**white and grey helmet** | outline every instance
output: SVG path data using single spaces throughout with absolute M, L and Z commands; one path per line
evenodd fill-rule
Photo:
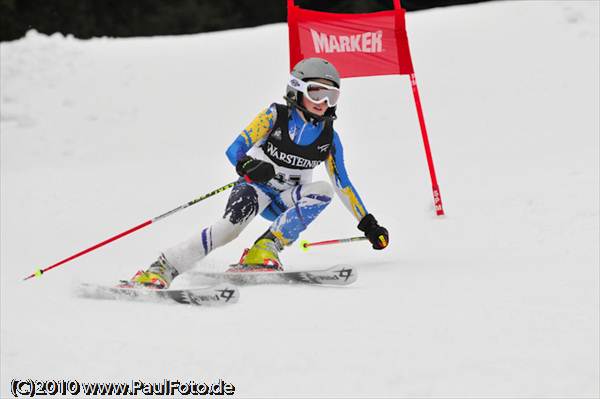
M 310 80 L 323 79 L 330 81 L 333 85 L 339 89 L 341 80 L 337 69 L 327 60 L 315 57 L 305 59 L 296 64 L 291 73 L 290 79 L 287 86 L 285 99 L 288 103 L 301 109 L 302 111 L 307 112 L 302 105 L 302 91 L 299 91 L 297 87 L 292 86 L 294 78 L 299 79 L 305 82 Z M 336 105 L 329 108 L 325 116 L 335 118 Z

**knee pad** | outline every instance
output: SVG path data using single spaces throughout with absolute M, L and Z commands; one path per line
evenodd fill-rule
M 255 189 L 251 186 L 247 184 L 238 184 L 233 189 L 228 201 L 223 219 L 229 220 L 232 224 L 237 225 L 256 215 L 259 208 L 258 195 Z

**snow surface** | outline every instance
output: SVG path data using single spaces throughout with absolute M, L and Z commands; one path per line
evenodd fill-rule
M 239 397 L 599 397 L 599 3 L 595 1 L 506 1 L 409 13 L 407 19 L 411 47 L 447 218 L 434 217 L 429 178 L 408 77 L 395 76 L 344 80 L 337 127 L 345 146 L 348 169 L 367 206 L 391 233 L 391 247 L 377 253 L 364 243 L 315 249 L 306 254 L 293 247 L 282 255 L 289 267 L 324 267 L 341 262 L 355 264 L 361 276 L 354 286 L 338 289 L 298 286 L 243 286 L 239 303 L 223 309 L 89 300 L 72 296 L 71 287 L 79 281 L 111 283 L 147 266 L 161 250 L 221 216 L 227 196 L 222 194 L 28 282 L 22 277 L 222 185 L 237 177 L 223 154 L 227 146 L 259 110 L 282 97 L 288 70 L 286 24 L 190 36 L 85 40 L 29 32 L 25 38 L 1 45 L 1 398 L 8 397 L 12 378 L 75 379 L 82 381 L 160 381 L 165 377 L 212 382 L 221 378 L 234 384 Z M 337 200 L 302 238 L 317 240 L 358 235 L 353 218 Z M 269 225 L 259 218 L 234 243 L 211 254 L 199 268 L 222 270 Z M 177 286 L 194 284 L 182 277 Z

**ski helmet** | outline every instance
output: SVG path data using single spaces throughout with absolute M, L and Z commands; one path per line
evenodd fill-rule
M 337 69 L 327 60 L 315 57 L 305 59 L 296 64 L 291 72 L 291 76 L 306 82 L 311 80 L 322 79 L 330 81 L 335 87 L 339 89 L 341 80 Z M 303 93 L 293 86 L 288 82 L 285 99 L 291 105 L 295 106 L 304 112 L 317 119 L 323 119 L 322 117 L 318 117 L 307 111 L 302 105 L 302 99 Z M 337 106 L 331 106 L 327 111 L 324 116 L 326 118 L 336 119 L 335 113 Z

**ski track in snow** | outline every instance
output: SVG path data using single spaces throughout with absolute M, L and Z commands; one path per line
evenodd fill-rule
M 179 241 L 223 215 L 227 194 L 222 194 L 28 282 L 20 280 L 30 273 L 235 179 L 235 172 L 224 155 L 227 146 L 259 110 L 282 98 L 287 74 L 287 29 L 284 24 L 215 33 L 173 37 L 84 40 L 29 32 L 24 39 L 0 44 L 1 236 L 1 397 L 9 397 L 11 379 L 77 379 L 81 381 L 160 381 L 164 378 L 213 382 L 220 378 L 234 384 L 239 397 L 598 397 L 599 349 L 599 3 L 591 1 L 505 1 L 408 13 L 408 33 L 446 214 L 442 220 L 433 216 L 429 179 L 408 78 L 395 76 L 344 80 L 336 128 L 341 134 L 349 173 L 370 211 L 392 232 L 390 248 L 373 252 L 365 242 L 302 251 L 291 247 L 282 256 L 289 269 L 351 263 L 359 269 L 358 283 L 342 288 L 267 285 L 242 287 L 239 304 L 218 308 L 87 300 L 73 296 L 71 288 L 81 281 L 109 284 L 127 278 L 153 261 L 160 250 Z M 357 235 L 356 223 L 339 201 L 335 201 L 301 238 L 316 240 Z M 269 224 L 258 219 L 233 243 L 212 253 L 198 268 L 223 271 Z M 192 284 L 184 276 L 173 287 Z M 318 170 L 315 178 L 327 180 L 324 170 Z

